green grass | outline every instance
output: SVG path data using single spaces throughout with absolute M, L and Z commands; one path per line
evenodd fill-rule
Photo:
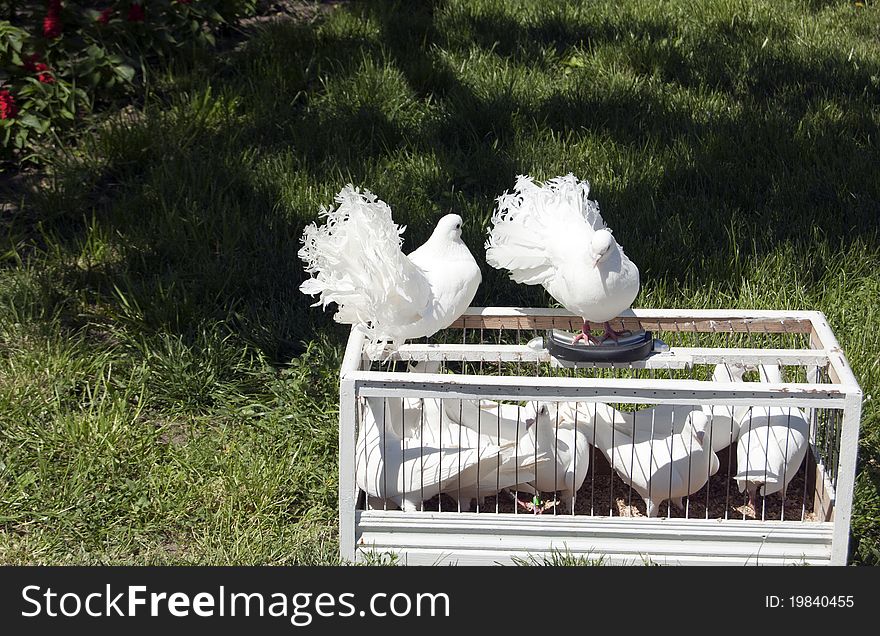
M 339 5 L 315 21 L 268 24 L 234 50 L 157 73 L 140 109 L 111 120 L 68 149 L 41 185 L 15 195 L 3 217 L 0 281 L 0 563 L 320 564 L 336 562 L 336 381 L 345 332 L 296 289 L 305 276 L 296 255 L 302 229 L 347 181 L 367 187 L 391 204 L 410 249 L 425 239 L 438 215 L 453 210 L 465 218 L 465 238 L 479 259 L 494 197 L 512 186 L 518 172 L 545 178 L 571 171 L 590 180 L 606 220 L 643 275 L 638 307 L 816 308 L 825 312 L 868 396 L 880 389 L 880 233 L 880 107 L 880 14 L 874 2 L 863 8 L 844 1 L 693 0 L 546 4 L 537 0 L 454 0 L 430 3 L 365 2 Z M 864 406 L 851 547 L 854 564 L 880 564 L 880 411 L 871 399 Z M 514 284 L 486 266 L 475 304 L 547 305 L 541 290 Z

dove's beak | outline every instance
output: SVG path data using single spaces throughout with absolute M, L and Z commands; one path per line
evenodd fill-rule
M 704 439 L 705 435 L 705 431 L 700 430 L 702 431 L 696 431 L 696 437 L 701 447 L 703 446 Z
M 597 267 L 602 255 L 596 255 L 592 260 L 592 265 L 594 268 Z

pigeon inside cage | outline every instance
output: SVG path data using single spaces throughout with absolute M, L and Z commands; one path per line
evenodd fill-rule
M 811 413 L 792 407 L 735 407 L 663 404 L 639 405 L 579 401 L 514 403 L 508 401 L 431 398 L 371 398 L 364 398 L 360 405 L 360 432 L 356 451 L 357 483 L 369 508 L 429 511 L 708 518 L 744 518 L 817 521 L 822 513 L 815 508 L 828 494 L 815 484 L 816 460 L 831 466 L 839 432 L 839 411 L 817 408 Z M 743 381 L 745 366 L 717 364 L 712 377 L 720 381 Z M 785 382 L 777 365 L 759 365 L 761 382 Z M 407 366 L 409 372 L 440 372 L 440 362 Z M 812 427 L 821 443 L 809 454 Z

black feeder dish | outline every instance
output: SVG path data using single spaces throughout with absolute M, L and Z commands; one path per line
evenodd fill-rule
M 642 330 L 635 332 L 629 332 L 619 338 L 617 342 L 610 340 L 597 344 L 587 344 L 582 341 L 576 344 L 572 344 L 575 334 L 556 329 L 548 331 L 545 346 L 552 356 L 558 359 L 574 362 L 599 362 L 603 363 L 624 362 L 631 362 L 643 360 L 650 356 L 655 350 L 655 342 L 651 332 Z

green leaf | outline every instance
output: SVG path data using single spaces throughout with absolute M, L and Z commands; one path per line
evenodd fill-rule
M 135 69 L 127 64 L 120 64 L 114 68 L 116 74 L 127 82 L 131 82 L 134 78 L 135 74 Z
M 33 115 L 28 113 L 18 117 L 18 121 L 22 126 L 30 128 L 39 129 L 40 125 L 39 119 Z
M 28 130 L 25 128 L 19 128 L 18 132 L 15 136 L 14 143 L 17 148 L 23 148 L 26 143 L 28 135 Z

